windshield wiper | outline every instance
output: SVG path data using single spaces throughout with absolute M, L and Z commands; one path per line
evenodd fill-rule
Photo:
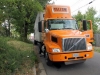
M 61 30 L 63 28 L 59 28 L 57 29 L 54 28 L 49 30 Z
M 59 29 L 49 29 L 52 30 L 61 30 Z
M 59 28 L 57 29 L 53 28 L 49 30 L 58 30 L 67 29 L 71 29 L 76 30 L 72 28 Z
M 65 29 L 71 29 L 75 30 L 76 29 L 70 28 L 62 28 Z

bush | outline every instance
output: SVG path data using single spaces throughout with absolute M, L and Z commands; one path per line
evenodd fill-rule
M 33 45 L 32 44 L 28 44 L 20 41 L 12 40 L 9 38 L 0 37 L 0 75 L 10 75 L 16 71 L 20 70 L 24 67 L 27 68 L 25 67 L 32 68 L 33 65 L 35 60 L 36 60 L 36 57 L 33 51 Z
M 100 34 L 100 30 L 96 30 L 95 33 L 96 34 Z

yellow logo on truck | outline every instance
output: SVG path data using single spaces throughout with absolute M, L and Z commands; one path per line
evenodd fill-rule
M 68 13 L 68 9 L 65 7 L 53 7 L 52 10 L 53 13 Z

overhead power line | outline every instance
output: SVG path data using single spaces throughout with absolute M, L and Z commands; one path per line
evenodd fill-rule
M 71 7 L 82 1 L 83 0 L 79 0 L 77 1 L 72 5 L 71 6 Z
M 72 13 L 88 5 L 94 2 L 96 0 L 93 0 L 88 3 L 80 7 L 72 12 Z

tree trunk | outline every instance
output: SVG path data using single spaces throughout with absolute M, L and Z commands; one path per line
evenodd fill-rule
M 26 39 L 27 41 L 27 36 L 28 28 L 28 24 L 25 20 L 24 29 L 24 38 L 23 36 L 25 42 Z

